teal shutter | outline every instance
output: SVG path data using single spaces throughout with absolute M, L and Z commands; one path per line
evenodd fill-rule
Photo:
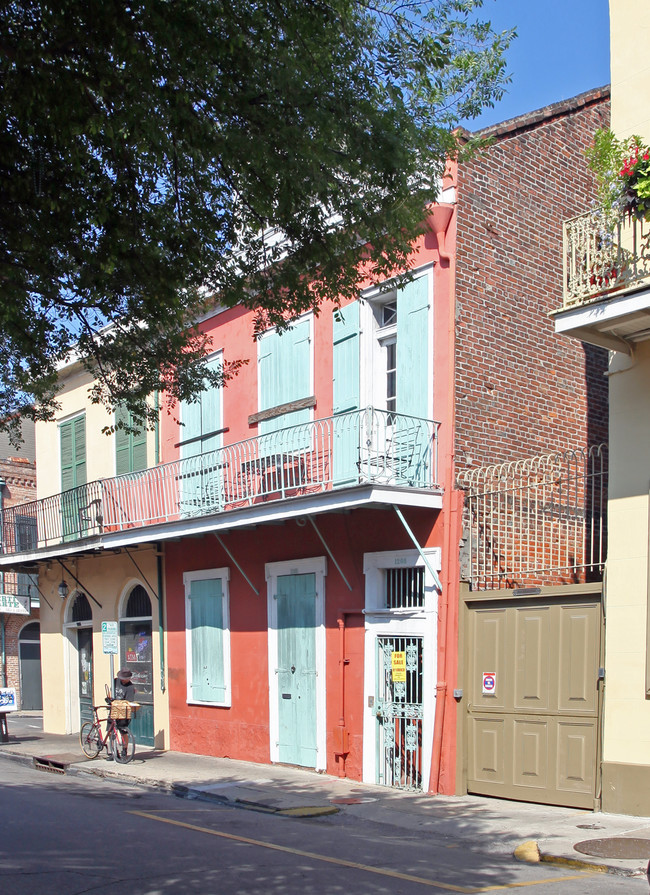
M 266 410 L 279 405 L 304 398 L 310 397 L 311 367 L 310 321 L 304 321 L 281 334 L 274 331 L 267 333 L 260 344 L 259 365 L 260 393 L 260 410 Z M 297 426 L 310 421 L 310 411 L 308 408 L 283 414 L 260 423 L 260 435 L 267 435 L 289 426 Z M 277 448 L 283 450 L 297 450 L 308 446 L 309 442 L 306 433 L 295 433 L 288 439 L 291 443 L 272 442 Z
M 423 276 L 407 284 L 398 294 L 397 305 L 397 412 L 426 419 L 429 415 L 429 326 L 429 276 Z
M 277 582 L 278 669 L 279 733 L 279 761 L 316 768 L 317 748 L 316 680 L 316 614 L 315 574 L 308 573 L 283 576 L 279 576 Z
M 206 380 L 204 389 L 193 402 L 181 401 L 181 421 L 184 425 L 181 431 L 181 456 L 182 462 L 181 492 L 180 497 L 182 514 L 187 516 L 212 510 L 219 510 L 222 506 L 221 468 L 218 456 L 212 453 L 221 447 L 221 434 L 217 434 L 222 427 L 220 394 L 219 389 L 212 387 Z M 211 362 L 208 366 L 213 369 L 218 369 L 221 361 L 217 359 Z
M 191 679 L 191 698 L 202 702 L 222 703 L 226 701 L 225 667 L 224 662 L 224 623 L 222 579 L 191 580 L 189 601 L 190 607 L 191 653 L 192 658 Z
M 359 347 L 360 327 L 359 322 L 360 302 L 356 301 L 335 313 L 333 323 L 333 412 L 335 416 L 334 424 L 333 471 L 334 483 L 338 485 L 357 480 L 359 471 L 357 464 L 359 457 L 359 414 L 354 412 L 360 408 L 360 364 Z

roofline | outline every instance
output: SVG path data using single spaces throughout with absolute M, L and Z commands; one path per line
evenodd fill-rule
M 459 132 L 465 139 L 476 138 L 490 138 L 497 139 L 511 136 L 519 132 L 526 131 L 552 120 L 593 105 L 609 100 L 611 93 L 610 84 L 591 89 L 571 98 L 557 102 L 498 123 L 475 131 L 470 131 L 465 128 L 460 128 Z

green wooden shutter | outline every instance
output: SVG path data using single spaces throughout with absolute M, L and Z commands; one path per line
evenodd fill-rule
M 397 412 L 423 418 L 429 417 L 429 329 L 429 276 L 423 276 L 408 284 L 398 292 L 397 303 Z
M 201 702 L 224 703 L 226 699 L 225 668 L 224 661 L 224 633 L 223 592 L 221 579 L 191 580 L 190 591 L 190 620 L 192 667 L 191 690 L 192 698 Z
M 147 445 L 146 430 L 140 430 L 135 434 L 128 432 L 121 428 L 116 428 L 115 436 L 116 448 L 116 474 L 120 475 L 143 470 L 147 468 Z M 133 426 L 133 416 L 121 405 L 116 408 L 116 424 L 121 422 L 129 426 Z
M 86 483 L 86 447 L 85 416 L 81 416 L 60 425 L 61 469 L 61 487 L 62 491 L 82 485 Z
M 357 480 L 359 471 L 357 464 L 359 457 L 359 416 L 356 412 L 360 406 L 359 314 L 360 304 L 357 300 L 334 315 L 333 326 L 333 413 L 341 419 L 334 419 L 334 441 L 333 474 L 335 485 Z

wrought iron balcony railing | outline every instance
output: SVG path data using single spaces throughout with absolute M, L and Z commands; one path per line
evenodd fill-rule
M 595 209 L 564 222 L 563 233 L 564 278 L 563 309 L 567 310 L 607 296 L 650 279 L 650 225 L 624 213 L 611 222 L 606 221 L 602 211 Z
M 256 504 L 367 483 L 374 483 L 434 490 L 438 490 L 437 441 L 439 422 L 368 408 L 272 432 L 202 454 L 169 462 L 139 472 L 94 481 L 46 498 L 5 509 L 3 524 L 3 548 L 5 553 L 23 553 L 92 536 L 221 513 Z

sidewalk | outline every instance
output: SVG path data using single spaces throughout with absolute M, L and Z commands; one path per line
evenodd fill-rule
M 383 823 L 438 838 L 449 844 L 499 856 L 566 864 L 582 869 L 645 876 L 650 854 L 650 818 L 639 818 L 469 796 L 432 796 L 369 785 L 290 767 L 257 764 L 171 752 L 161 752 L 139 747 L 133 761 L 125 766 L 106 761 L 103 755 L 92 761 L 83 756 L 77 736 L 60 736 L 42 733 L 39 713 L 19 713 L 9 717 L 9 743 L 0 744 L 0 758 L 26 762 L 53 773 L 86 774 L 192 798 L 206 799 L 285 816 L 316 817 L 338 811 L 376 823 Z

